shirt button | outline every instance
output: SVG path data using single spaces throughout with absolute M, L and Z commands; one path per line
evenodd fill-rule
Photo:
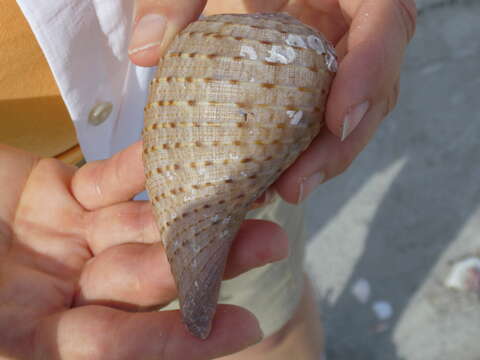
M 103 103 L 99 103 L 92 108 L 89 114 L 88 123 L 94 126 L 96 126 L 102 124 L 109 116 L 112 112 L 113 106 L 110 102 L 101 102 Z

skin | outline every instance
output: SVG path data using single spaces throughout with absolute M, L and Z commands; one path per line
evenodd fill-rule
M 177 295 L 163 248 L 160 244 L 149 203 L 129 200 L 144 187 L 142 164 L 134 159 L 140 156 L 140 144 L 107 160 L 90 163 L 79 170 L 53 159 L 41 159 L 16 149 L 0 145 L 0 186 L 2 193 L 0 199 L 0 334 L 0 359 L 185 359 L 209 359 L 235 352 L 260 341 L 262 335 L 255 317 L 246 310 L 232 306 L 219 306 L 212 333 L 208 340 L 202 341 L 190 335 L 182 323 L 178 311 L 146 312 L 156 305 L 171 302 Z M 273 223 L 255 220 L 245 222 L 237 237 L 227 265 L 226 278 L 234 277 L 252 268 L 284 258 L 288 252 L 288 241 L 282 229 Z
M 0 145 L 0 186 L 3 190 L 0 199 L 0 341 L 0 359 L 209 359 L 237 352 L 260 341 L 261 335 L 256 319 L 245 310 L 232 306 L 220 306 L 208 341 L 200 341 L 189 334 L 181 323 L 179 312 L 145 312 L 156 305 L 170 302 L 175 296 L 175 289 L 163 249 L 159 244 L 150 205 L 143 202 L 135 203 L 129 200 L 144 187 L 140 141 L 110 159 L 91 163 L 78 170 L 51 159 L 39 159 L 30 154 Z M 132 62 L 142 66 L 154 66 L 176 33 L 202 13 L 287 11 L 323 32 L 335 44 L 340 62 L 327 105 L 325 127 L 307 150 L 277 181 L 274 188 L 285 200 L 294 203 L 304 199 L 308 192 L 302 192 L 302 184 L 313 174 L 321 170 L 330 179 L 343 172 L 368 142 L 383 118 L 390 112 L 396 102 L 400 69 L 405 49 L 415 29 L 415 5 L 413 0 L 283 0 L 261 1 L 220 0 L 207 2 L 203 0 L 136 0 L 136 24 L 144 15 L 155 13 L 166 15 L 167 25 L 163 39 L 147 39 L 159 41 L 160 45 L 130 55 Z M 257 266 L 284 258 L 288 252 L 286 235 L 277 225 L 263 221 L 247 221 L 238 235 L 228 263 L 226 276 L 235 276 Z M 280 340 L 287 339 L 287 345 L 272 358 L 281 359 L 305 350 L 313 360 L 319 353 L 310 347 L 317 333 L 316 324 L 307 321 L 313 308 L 310 304 L 278 333 L 258 344 L 248 359 L 260 358 L 267 353 L 271 355 Z M 344 141 L 340 141 L 344 119 L 354 106 L 370 101 L 370 109 L 358 126 Z M 132 40 L 140 42 L 134 25 Z M 312 296 L 304 295 L 304 303 Z

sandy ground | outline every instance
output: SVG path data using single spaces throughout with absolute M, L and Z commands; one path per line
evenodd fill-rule
M 374 139 L 346 173 L 332 181 L 321 186 L 308 202 L 308 228 L 311 238 L 307 250 L 307 266 L 319 295 L 319 303 L 327 332 L 329 360 L 480 360 L 480 293 L 449 289 L 443 284 L 454 264 L 463 258 L 480 255 L 480 108 L 480 1 L 446 1 L 418 0 L 419 14 L 416 36 L 409 49 L 403 71 L 401 94 L 397 108 L 382 125 Z M 359 282 L 370 286 L 370 291 L 354 296 L 351 289 Z M 379 314 L 375 314 L 374 307 L 381 310 Z

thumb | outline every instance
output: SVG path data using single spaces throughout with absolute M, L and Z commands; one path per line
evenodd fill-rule
M 135 5 L 135 13 L 133 31 L 130 42 L 128 51 L 131 61 L 135 64 L 141 66 L 155 66 L 168 45 L 179 31 L 180 31 L 191 22 L 198 18 L 206 4 L 207 0 L 136 0 Z

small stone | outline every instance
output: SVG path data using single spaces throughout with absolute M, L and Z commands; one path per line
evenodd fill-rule
M 371 288 L 369 283 L 368 280 L 367 280 L 363 278 L 359 278 L 354 284 L 351 289 L 351 291 L 353 295 L 360 303 L 364 304 L 368 302 L 370 295 Z
M 455 263 L 445 281 L 445 284 L 447 287 L 459 290 L 468 291 L 480 292 L 480 258 L 474 257 L 470 257 Z
M 373 303 L 372 308 L 376 316 L 379 320 L 386 320 L 392 317 L 393 313 L 393 308 L 392 306 L 389 302 L 381 300 Z

